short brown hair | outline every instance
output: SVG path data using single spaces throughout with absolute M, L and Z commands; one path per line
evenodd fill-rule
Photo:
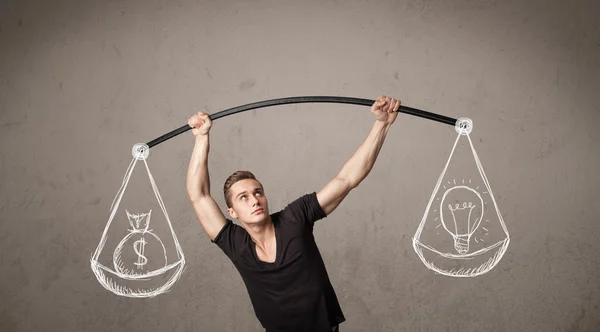
M 230 175 L 225 182 L 223 190 L 226 203 L 228 208 L 232 208 L 231 196 L 229 192 L 232 185 L 239 181 L 246 179 L 252 179 L 258 181 L 262 189 L 264 189 L 261 183 L 256 178 L 254 174 L 249 171 L 237 171 Z

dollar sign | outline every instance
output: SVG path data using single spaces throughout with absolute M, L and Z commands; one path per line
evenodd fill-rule
M 133 245 L 135 253 L 138 255 L 138 261 L 133 264 L 137 265 L 140 269 L 145 265 L 146 265 L 148 261 L 146 257 L 144 256 L 144 252 L 145 244 L 147 243 L 143 237 L 142 239 L 135 241 Z

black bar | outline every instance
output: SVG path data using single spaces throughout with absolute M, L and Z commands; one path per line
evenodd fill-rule
M 281 98 L 257 102 L 239 106 L 209 115 L 210 120 L 215 120 L 230 115 L 254 109 L 287 104 L 310 103 L 334 103 L 362 105 L 371 107 L 376 100 L 346 97 L 320 96 L 305 96 L 303 97 L 293 97 Z M 405 106 L 400 106 L 398 112 L 400 112 L 455 126 L 457 119 Z M 191 129 L 187 124 L 155 139 L 147 143 L 149 148 L 185 132 Z

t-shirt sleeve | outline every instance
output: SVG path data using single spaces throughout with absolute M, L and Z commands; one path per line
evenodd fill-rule
M 282 212 L 282 216 L 300 223 L 307 227 L 312 228 L 314 222 L 327 217 L 318 201 L 316 192 L 311 192 L 313 193 L 306 194 L 300 197 L 286 206 Z
M 249 236 L 246 230 L 242 227 L 234 223 L 231 219 L 226 219 L 227 221 L 223 227 L 212 242 L 218 245 L 222 250 L 231 260 L 235 260 L 241 251 L 246 248 L 249 240 Z

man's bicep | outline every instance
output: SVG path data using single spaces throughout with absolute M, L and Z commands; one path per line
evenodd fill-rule
M 352 188 L 350 184 L 346 179 L 337 176 L 333 179 L 326 185 L 317 193 L 317 199 L 323 211 L 328 215 L 334 211 L 348 194 Z
M 197 216 L 205 232 L 212 242 L 225 225 L 227 221 L 214 199 L 210 196 L 206 196 L 201 198 L 195 199 L 192 203 Z

